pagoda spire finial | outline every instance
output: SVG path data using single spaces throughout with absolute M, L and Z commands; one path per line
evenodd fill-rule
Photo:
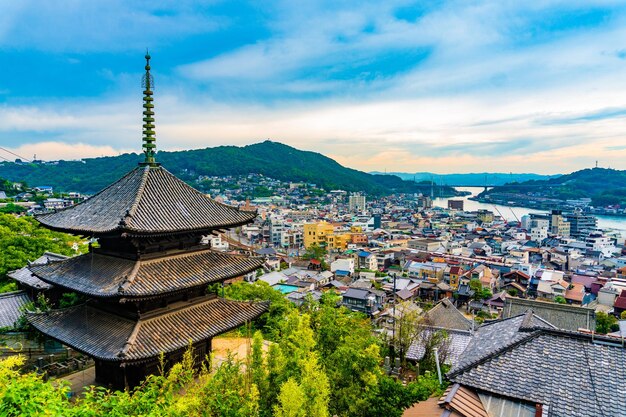
M 142 78 L 142 87 L 144 88 L 143 109 L 144 107 L 143 116 L 143 131 L 142 146 L 145 157 L 144 161 L 139 165 L 157 166 L 155 159 L 156 143 L 154 117 L 153 94 L 154 80 L 150 72 L 150 61 L 151 57 L 147 49 L 145 57 L 146 61 L 145 69 L 146 71 Z

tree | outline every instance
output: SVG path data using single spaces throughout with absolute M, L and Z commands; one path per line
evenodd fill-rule
M 390 417 L 401 417 L 405 409 L 408 408 L 417 402 L 426 400 L 435 392 L 442 395 L 446 387 L 440 387 L 436 374 L 433 373 L 428 376 L 421 376 L 418 381 L 407 384 L 406 386 L 396 379 L 386 376 L 382 377 L 375 389 L 367 394 L 372 397 L 368 402 L 369 406 L 364 410 L 363 417 L 377 417 L 381 416 Z
M 328 378 L 318 363 L 317 355 L 314 353 L 302 360 L 301 365 L 302 370 L 301 375 L 300 386 L 305 396 L 305 404 L 306 416 L 311 417 L 329 417 L 329 411 L 328 409 L 330 396 L 330 388 Z
M 312 301 L 306 313 L 300 313 L 293 307 L 281 311 L 269 332 L 275 340 L 264 354 L 262 331 L 255 331 L 249 356 L 239 361 L 231 356 L 217 366 L 194 369 L 193 349 L 189 349 L 180 363 L 175 364 L 165 374 L 149 376 L 142 385 L 131 391 L 113 391 L 100 387 L 91 387 L 84 396 L 69 401 L 64 383 L 46 382 L 37 373 L 18 373 L 19 361 L 0 360 L 0 415 L 41 415 L 43 409 L 47 415 L 82 416 L 110 416 L 143 415 L 148 416 L 269 417 L 273 416 L 322 417 L 333 415 L 349 417 L 400 416 L 405 407 L 442 391 L 433 373 L 405 386 L 382 373 L 381 340 L 373 334 L 370 322 L 365 316 L 337 306 L 337 294 L 327 294 L 317 303 Z M 232 285 L 227 291 L 243 300 L 263 296 L 272 297 L 275 291 L 268 286 L 244 283 Z
M 562 296 L 559 295 L 554 298 L 554 301 L 559 304 L 565 304 L 567 303 L 566 299 Z
M 597 312 L 596 315 L 596 332 L 602 334 L 606 334 L 610 332 L 618 330 L 619 328 L 616 317 L 608 314 L 604 312 Z
M 395 309 L 394 325 L 396 330 L 393 333 L 394 338 L 392 342 L 397 355 L 401 359 L 403 366 L 406 364 L 406 355 L 410 346 L 419 338 L 424 328 L 425 320 L 424 316 L 420 317 L 420 310 L 416 305 L 411 302 L 404 302 L 398 304 Z
M 327 254 L 327 250 L 323 247 L 320 246 L 316 244 L 312 244 L 307 248 L 305 253 L 301 257 L 306 260 L 315 259 L 321 261 L 323 261 L 326 254 Z
M 626 320 L 626 310 L 624 311 L 622 311 L 620 315 L 620 319 L 622 320 Z
M 305 401 L 304 392 L 297 382 L 292 378 L 291 378 L 282 385 L 278 399 L 278 404 L 275 408 L 275 417 L 307 417 L 304 406 Z
M 20 214 L 26 212 L 27 210 L 25 207 L 19 206 L 13 203 L 9 203 L 5 206 L 0 208 L 0 213 L 15 214 Z
M 269 311 L 262 315 L 259 320 L 255 321 L 255 326 L 261 330 L 266 338 L 273 340 L 277 340 L 279 335 L 281 324 L 284 318 L 294 307 L 292 303 L 279 291 L 274 289 L 267 283 L 263 281 L 256 281 L 255 283 L 239 282 L 229 285 L 224 288 L 225 297 L 236 300 L 247 301 L 270 301 Z
M 492 293 L 490 289 L 483 286 L 479 279 L 470 279 L 470 289 L 474 291 L 474 296 L 472 297 L 476 300 L 482 300 L 487 299 L 492 297 Z
M 73 244 L 78 243 L 79 251 L 84 253 L 87 249 L 87 245 L 82 245 L 86 242 L 78 237 L 63 233 L 54 232 L 44 228 L 34 219 L 30 217 L 22 217 L 18 218 L 12 215 L 0 213 L 0 257 L 0 287 L 6 283 L 5 275 L 9 271 L 21 268 L 27 265 L 28 261 L 32 261 L 41 256 L 44 252 L 49 251 L 67 255 L 74 255 Z

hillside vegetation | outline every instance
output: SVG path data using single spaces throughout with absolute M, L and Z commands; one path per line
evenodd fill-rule
M 200 175 L 213 176 L 244 175 L 252 173 L 261 174 L 278 180 L 314 183 L 328 190 L 335 189 L 343 189 L 349 191 L 361 191 L 377 195 L 390 194 L 396 192 L 417 192 L 430 193 L 430 183 L 416 183 L 412 181 L 405 181 L 394 175 L 373 175 L 343 166 L 330 158 L 318 153 L 300 150 L 277 142 L 267 141 L 261 143 L 240 147 L 228 146 L 172 152 L 160 151 L 156 159 L 166 168 L 184 180 L 191 182 Z M 79 161 L 60 161 L 56 164 L 26 164 L 4 163 L 0 166 L 0 177 L 4 177 L 12 181 L 24 181 L 30 185 L 50 185 L 61 191 L 76 191 L 84 193 L 94 193 L 113 182 L 138 164 L 143 156 L 136 154 L 125 154 L 113 157 L 90 158 Z M 442 195 L 455 195 L 455 190 L 449 187 L 443 187 Z
M 602 168 L 592 168 L 578 171 L 555 178 L 542 181 L 535 180 L 503 185 L 481 193 L 478 198 L 500 193 L 531 194 L 542 197 L 565 200 L 583 198 L 591 198 L 593 206 L 626 205 L 626 171 Z

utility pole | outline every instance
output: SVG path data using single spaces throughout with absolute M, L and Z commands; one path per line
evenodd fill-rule
M 393 319 L 392 336 L 392 340 L 393 354 L 392 356 L 395 360 L 395 344 L 396 346 L 395 339 L 396 315 L 396 287 L 397 271 L 394 275 L 393 282 Z

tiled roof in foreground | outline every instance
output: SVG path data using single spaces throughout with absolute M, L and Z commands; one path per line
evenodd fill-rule
M 547 326 L 529 326 L 531 320 L 526 320 L 518 326 L 514 319 L 502 320 L 487 333 L 476 333 L 471 345 L 484 345 L 478 354 L 470 345 L 462 356 L 461 363 L 448 374 L 448 378 L 453 382 L 507 398 L 542 404 L 547 416 L 566 417 L 626 416 L 626 392 L 623 387 L 626 376 L 626 349 L 617 341 L 602 337 L 551 328 Z M 514 329 L 509 332 L 502 327 L 507 323 Z
M 153 358 L 161 353 L 169 353 L 188 346 L 190 342 L 195 343 L 221 334 L 254 319 L 266 311 L 269 305 L 267 302 L 257 303 L 232 301 L 219 298 L 208 299 L 204 298 L 199 301 L 181 303 L 162 314 L 136 320 L 127 319 L 86 304 L 62 310 L 54 310 L 44 313 L 30 313 L 28 318 L 32 325 L 43 333 L 81 352 L 101 360 L 133 362 Z
M 228 254 L 207 249 L 148 260 L 132 260 L 95 253 L 89 253 L 58 262 L 31 267 L 32 272 L 46 282 L 91 296 L 128 298 L 149 297 L 173 292 L 243 275 L 261 267 L 264 262 L 264 258 Z
M 22 308 L 31 301 L 26 292 L 22 291 L 15 291 L 6 293 L 0 294 L 0 328 L 12 328 L 23 314 Z
M 71 207 L 36 217 L 44 226 L 57 230 L 84 235 L 110 233 L 116 231 L 143 234 L 164 234 L 187 231 L 216 229 L 233 227 L 248 223 L 256 216 L 256 212 L 246 211 L 217 202 L 188 185 L 160 166 L 145 166 L 134 169 L 119 180 L 83 202 Z

